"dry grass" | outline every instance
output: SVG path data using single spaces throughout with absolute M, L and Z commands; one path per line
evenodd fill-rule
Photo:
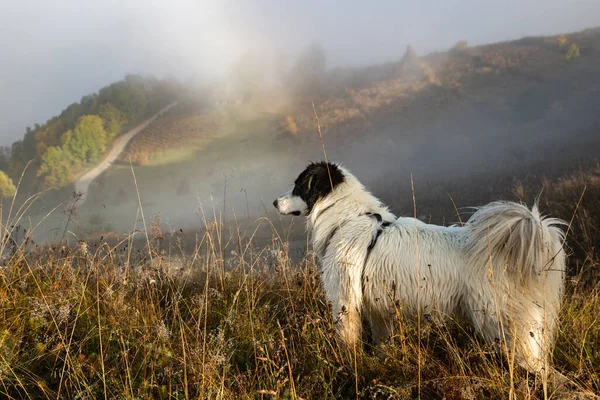
M 159 119 L 138 135 L 129 143 L 126 149 L 118 159 L 128 163 L 128 159 L 137 160 L 140 155 L 150 155 L 154 153 L 161 152 L 172 149 L 176 149 L 188 146 L 192 141 L 217 135 L 220 129 L 222 122 L 218 114 L 214 112 L 207 111 L 198 106 L 194 107 L 184 103 L 177 106 L 166 115 Z
M 396 310 L 397 333 L 391 344 L 374 348 L 368 343 L 357 353 L 344 348 L 337 338 L 312 254 L 296 264 L 289 259 L 287 245 L 274 228 L 269 246 L 254 248 L 251 234 L 226 234 L 216 216 L 206 222 L 206 232 L 198 237 L 194 252 L 165 254 L 159 245 L 163 238 L 158 221 L 143 234 L 145 246 L 135 247 L 132 235 L 112 246 L 105 242 L 91 249 L 48 249 L 34 253 L 17 252 L 0 270 L 0 396 L 7 398 L 265 398 L 400 398 L 443 398 L 452 399 L 509 398 L 544 398 L 541 382 L 520 369 L 511 372 L 506 359 L 484 344 L 469 325 L 460 319 L 441 325 L 423 319 L 421 325 L 402 316 L 400 305 Z M 576 393 L 600 391 L 600 289 L 595 280 L 584 280 L 594 274 L 581 274 L 581 265 L 572 265 L 554 357 L 554 366 L 572 381 L 559 392 L 549 391 L 549 398 L 576 398 Z M 599 207 L 580 201 L 582 185 L 594 193 L 600 188 L 593 172 L 555 182 L 547 204 L 568 221 L 577 207 L 568 244 L 577 250 L 573 260 L 585 259 L 585 270 L 599 272 L 598 237 L 584 221 L 597 221 Z
M 385 120 L 381 116 L 394 115 L 403 121 L 403 127 L 397 131 L 411 131 L 409 122 L 414 114 L 425 114 L 424 119 L 435 119 L 441 111 L 453 105 L 458 106 L 469 101 L 475 101 L 495 105 L 499 112 L 514 102 L 513 98 L 535 83 L 543 82 L 559 87 L 566 81 L 574 82 L 576 77 L 583 80 L 581 87 L 587 87 L 593 78 L 585 78 L 598 62 L 600 30 L 596 28 L 574 34 L 543 37 L 529 37 L 514 41 L 481 46 L 469 47 L 466 42 L 458 42 L 454 48 L 447 52 L 439 52 L 420 57 L 411 56 L 412 73 L 407 73 L 403 61 L 393 64 L 396 74 L 384 73 L 380 76 L 366 70 L 355 74 L 363 78 L 356 80 L 367 84 L 354 84 L 352 79 L 337 83 L 324 98 L 315 100 L 315 105 L 322 121 L 322 125 L 329 138 L 343 140 L 348 137 L 348 125 L 355 126 L 356 132 L 364 132 L 373 122 Z M 295 105 L 290 112 L 296 122 L 300 135 L 311 137 L 314 130 L 314 121 L 310 101 Z M 419 100 L 431 108 L 414 111 L 410 105 Z M 379 78 L 367 79 L 370 73 Z M 572 60 L 581 56 L 579 61 Z

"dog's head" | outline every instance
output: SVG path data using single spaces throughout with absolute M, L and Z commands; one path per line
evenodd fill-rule
M 294 188 L 282 195 L 273 202 L 274 206 L 281 214 L 298 216 L 303 215 L 309 215 L 317 202 L 332 193 L 336 186 L 344 182 L 344 174 L 341 168 L 335 164 L 323 162 L 311 163 L 298 177 L 294 183 Z

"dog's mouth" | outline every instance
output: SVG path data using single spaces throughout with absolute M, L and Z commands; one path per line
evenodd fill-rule
M 295 196 L 288 192 L 275 200 L 274 200 L 273 204 L 276 209 L 281 215 L 292 216 L 300 216 L 304 214 L 304 210 L 307 208 L 305 202 L 299 196 Z

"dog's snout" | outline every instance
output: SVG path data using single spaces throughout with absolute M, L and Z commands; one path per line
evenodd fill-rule
M 278 199 L 275 199 L 273 202 L 274 207 L 277 208 L 278 208 Z

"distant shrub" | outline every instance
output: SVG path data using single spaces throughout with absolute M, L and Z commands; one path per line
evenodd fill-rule
M 71 165 L 72 156 L 61 148 L 56 146 L 53 146 L 48 148 L 41 158 L 40 166 L 37 172 L 37 176 L 39 179 L 39 183 L 42 188 L 57 187 L 63 187 L 71 181 L 72 176 Z
M 145 152 L 139 152 L 141 153 L 137 153 L 135 161 L 138 166 L 147 166 L 149 163 L 149 158 L 147 153 Z
M 327 60 L 324 50 L 321 45 L 314 43 L 298 56 L 296 63 L 288 73 L 287 85 L 291 90 L 292 95 L 297 99 L 304 100 L 317 98 L 323 95 L 326 86 L 325 83 Z
M 423 62 L 419 64 L 421 65 L 420 66 L 423 74 L 428 84 L 438 84 L 440 83 L 435 73 L 429 64 Z
M 567 45 L 568 41 L 568 40 L 564 34 L 560 34 L 559 36 L 558 34 L 557 41 L 560 49 Z
M 452 49 L 453 51 L 457 51 L 458 52 L 466 50 L 468 47 L 468 42 L 464 40 L 461 40 L 456 43 Z
M 16 188 L 12 180 L 5 172 L 1 171 L 0 172 L 0 198 L 2 198 L 13 197 L 16 191 Z
M 107 140 L 107 134 L 104 128 L 102 119 L 96 115 L 86 115 L 78 119 L 75 128 L 64 133 L 61 139 L 63 143 L 62 149 L 71 156 L 72 160 L 77 164 L 86 163 L 94 163 L 98 161 L 100 157 L 106 150 Z
M 297 135 L 298 133 L 298 128 L 293 117 L 289 115 L 286 117 L 284 125 L 287 132 L 292 134 L 293 135 Z
M 569 46 L 565 56 L 565 59 L 568 60 L 579 57 L 580 56 L 580 52 L 579 47 L 575 44 L 574 43 Z
M 404 76 L 417 74 L 421 69 L 419 64 L 418 57 L 414 49 L 409 45 L 408 45 L 405 52 L 400 61 L 398 65 L 398 71 L 400 75 Z

